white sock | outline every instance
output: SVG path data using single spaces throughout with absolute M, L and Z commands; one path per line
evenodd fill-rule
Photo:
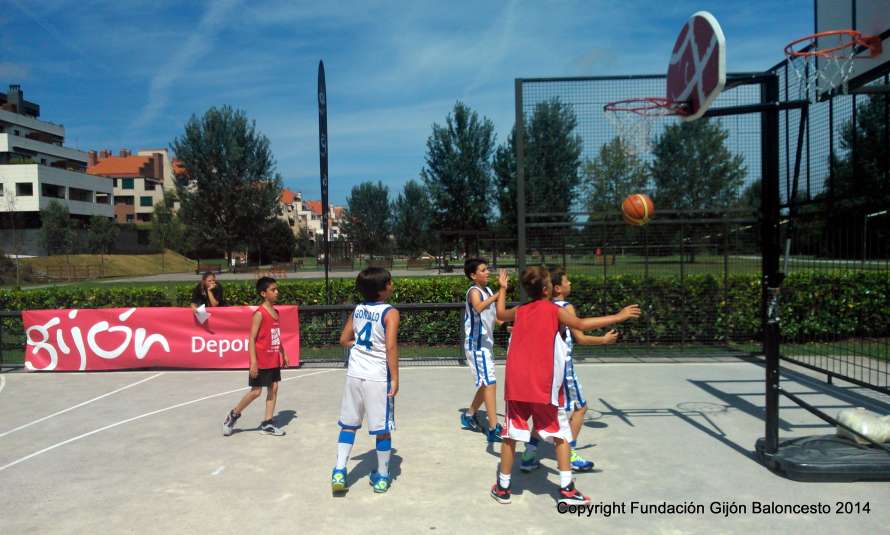
M 386 451 L 377 450 L 378 466 L 377 470 L 378 474 L 384 477 L 388 477 L 388 467 L 390 459 L 391 453 L 391 449 L 387 449 Z
M 509 488 L 511 479 L 511 474 L 505 474 L 498 472 L 498 481 L 501 488 Z
M 568 471 L 559 471 L 560 477 L 560 488 L 564 488 L 572 483 L 572 471 L 570 470 Z
M 335 467 L 337 469 L 345 469 L 350 455 L 353 444 L 351 443 L 338 442 L 337 455 L 337 461 Z

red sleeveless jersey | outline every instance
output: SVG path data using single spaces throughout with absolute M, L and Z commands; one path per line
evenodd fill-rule
M 281 343 L 279 319 L 274 318 L 271 314 L 262 304 L 258 309 L 262 319 L 255 341 L 255 345 L 258 369 L 276 368 L 280 367 L 280 359 L 279 352 Z
M 548 300 L 537 300 L 517 307 L 506 363 L 505 399 L 509 401 L 519 401 L 535 403 L 550 404 L 553 390 L 554 376 L 554 343 L 560 324 L 558 318 L 559 307 Z

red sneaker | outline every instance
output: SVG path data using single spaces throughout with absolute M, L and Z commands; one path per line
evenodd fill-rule
M 584 495 L 576 489 L 573 482 L 568 485 L 568 486 L 561 488 L 559 493 L 560 495 L 558 502 L 571 505 L 575 505 L 590 504 L 590 498 Z
M 507 504 L 511 503 L 511 494 L 509 488 L 502 488 L 498 482 L 492 488 L 490 493 L 491 497 L 499 503 L 503 504 Z

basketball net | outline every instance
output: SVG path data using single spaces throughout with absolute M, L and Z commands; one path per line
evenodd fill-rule
M 815 103 L 820 95 L 839 89 L 843 93 L 847 93 L 849 80 L 854 70 L 854 60 L 875 56 L 881 52 L 881 39 L 870 36 L 864 36 L 859 32 L 852 30 L 834 30 L 811 35 L 789 43 L 785 48 L 785 52 L 789 59 L 788 63 L 794 71 L 800 88 L 800 94 Z M 819 38 L 831 43 L 828 47 L 817 48 Z M 808 43 L 803 49 L 794 50 L 794 46 L 803 43 Z M 870 52 L 865 55 L 858 55 L 865 50 Z
M 628 99 L 609 103 L 604 106 L 605 117 L 621 140 L 628 154 L 638 157 L 652 150 L 652 136 L 655 119 L 661 117 L 683 115 L 683 106 L 668 99 L 659 97 L 647 97 L 643 98 Z

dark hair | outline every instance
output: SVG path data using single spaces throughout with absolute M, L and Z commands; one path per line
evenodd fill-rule
M 472 280 L 472 276 L 477 270 L 480 265 L 484 264 L 488 264 L 487 260 L 479 257 L 475 257 L 473 258 L 469 258 L 465 261 L 464 266 L 464 272 L 468 279 Z
M 263 276 L 258 279 L 256 283 L 256 288 L 257 292 L 261 295 L 265 291 L 266 291 L 271 284 L 274 284 L 278 282 L 274 278 L 266 276 Z
M 356 286 L 359 292 L 366 301 L 374 301 L 378 299 L 381 292 L 384 291 L 387 285 L 392 279 L 390 272 L 384 268 L 378 267 L 368 267 L 361 271 L 356 278 Z
M 215 272 L 211 271 L 206 271 L 202 274 L 201 278 L 202 282 L 204 281 L 208 278 L 212 276 L 215 278 L 216 276 Z
M 547 286 L 547 282 L 550 278 L 550 273 L 546 268 L 539 266 L 533 266 L 525 269 L 521 276 L 521 283 L 527 294 L 530 300 L 536 300 L 544 297 L 544 292 Z
M 567 276 L 566 270 L 560 266 L 554 266 L 549 269 L 550 276 L 552 285 L 554 286 L 561 285 L 563 277 Z

